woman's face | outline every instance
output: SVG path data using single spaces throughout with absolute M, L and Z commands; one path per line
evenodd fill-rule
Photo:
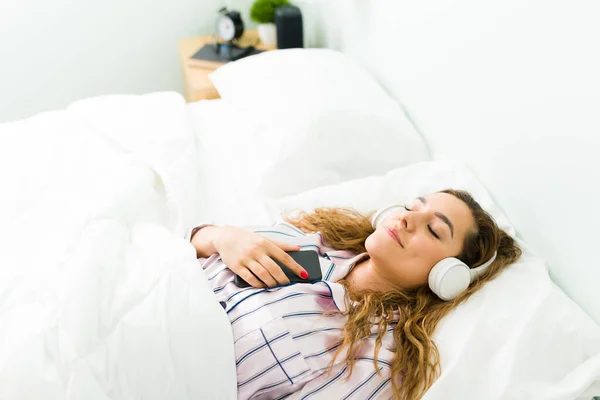
M 429 272 L 437 262 L 447 257 L 460 255 L 466 235 L 474 229 L 474 220 L 469 208 L 465 203 L 451 194 L 443 193 L 436 193 L 423 197 L 417 198 L 413 203 L 395 211 L 379 224 L 375 232 L 366 239 L 366 248 L 372 263 L 378 274 L 397 287 L 411 289 L 427 284 Z

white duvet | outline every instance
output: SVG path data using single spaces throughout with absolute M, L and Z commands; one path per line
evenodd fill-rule
M 0 349 L 0 399 L 232 399 L 236 397 L 235 365 L 229 321 L 214 297 L 191 246 L 182 238 L 202 206 L 198 192 L 195 138 L 188 125 L 186 106 L 181 96 L 170 92 L 139 96 L 108 96 L 76 102 L 65 110 L 41 114 L 27 120 L 0 125 Z

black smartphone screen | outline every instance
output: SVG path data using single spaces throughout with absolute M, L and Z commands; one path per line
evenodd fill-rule
M 290 281 L 291 282 L 306 283 L 310 283 L 315 281 L 322 280 L 322 276 L 319 259 L 317 252 L 313 250 L 308 250 L 304 251 L 298 251 L 288 252 L 289 255 L 308 272 L 308 279 L 303 279 L 295 274 L 295 273 L 277 260 L 274 260 L 281 268 Z M 234 284 L 239 287 L 249 287 L 250 285 L 246 281 L 236 274 Z

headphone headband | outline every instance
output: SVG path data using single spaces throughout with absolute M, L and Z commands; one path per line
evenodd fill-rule
M 486 262 L 478 267 L 469 269 L 470 277 L 470 281 L 472 282 L 478 277 L 485 273 L 489 266 L 493 263 L 497 256 L 497 251 L 495 251 L 492 257 Z

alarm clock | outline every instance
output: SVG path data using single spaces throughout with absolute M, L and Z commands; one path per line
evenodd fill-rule
M 244 31 L 244 25 L 239 12 L 232 10 L 227 10 L 227 8 L 223 8 L 219 10 L 220 15 L 217 22 L 217 33 L 224 41 L 228 42 L 232 42 L 240 38 Z

